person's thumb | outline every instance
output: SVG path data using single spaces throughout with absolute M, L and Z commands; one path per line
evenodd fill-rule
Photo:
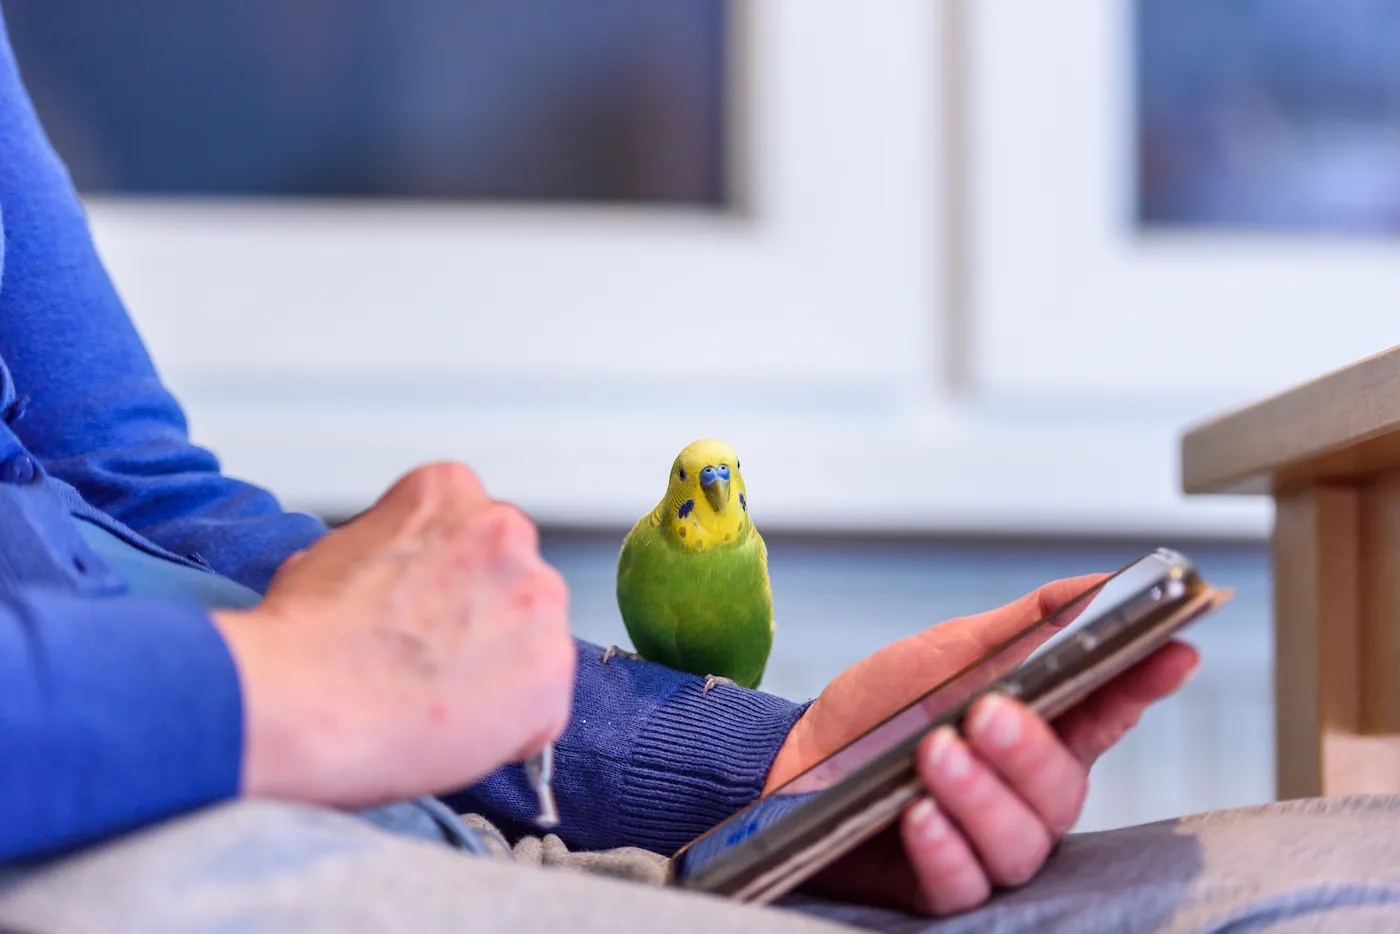
M 1009 670 L 1019 664 L 1043 643 L 1074 621 L 1101 590 L 1101 585 L 1111 575 L 1094 574 L 1053 581 L 1003 606 L 983 613 L 948 620 L 932 629 L 944 651 L 943 658 L 956 670 L 976 662 L 987 655 L 1002 649 L 997 662 L 998 670 Z M 1043 620 L 1047 625 L 1031 628 Z

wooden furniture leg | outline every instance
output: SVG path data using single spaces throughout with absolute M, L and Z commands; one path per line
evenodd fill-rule
M 1387 573 L 1396 563 L 1400 530 L 1400 483 L 1378 490 L 1372 487 L 1317 486 L 1278 496 L 1272 548 L 1274 577 L 1277 797 L 1281 799 L 1328 795 L 1400 792 L 1400 733 L 1390 721 L 1400 694 L 1400 670 L 1389 663 L 1400 643 L 1400 576 Z M 1377 510 L 1378 498 L 1390 508 Z

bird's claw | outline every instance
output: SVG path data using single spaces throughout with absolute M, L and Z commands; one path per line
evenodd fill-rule
M 641 655 L 623 650 L 616 645 L 610 647 L 605 651 L 600 664 L 607 664 L 609 660 L 615 657 L 625 658 L 634 661 L 645 661 Z
M 708 691 L 714 687 L 720 685 L 724 685 L 737 687 L 737 683 L 727 677 L 710 675 L 706 677 L 705 683 L 702 689 L 702 697 L 707 695 Z

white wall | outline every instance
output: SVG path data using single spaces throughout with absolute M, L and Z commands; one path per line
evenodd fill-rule
M 1261 535 L 1270 521 L 1264 502 L 1184 499 L 1176 492 L 1176 438 L 1186 423 L 1389 346 L 1400 287 L 1400 257 L 1391 243 L 1137 237 L 1124 226 L 1129 166 L 1124 0 L 1084 0 L 1052 5 L 986 0 L 960 7 L 896 0 L 854 11 L 839 0 L 768 0 L 738 5 L 745 34 L 737 160 L 748 202 L 732 215 L 584 209 L 94 201 L 91 214 L 101 247 L 163 371 L 190 408 L 196 438 L 216 449 L 230 470 L 269 485 L 295 507 L 352 513 L 412 463 L 453 456 L 478 466 L 491 489 L 547 522 L 629 524 L 659 495 L 670 458 L 693 438 L 717 434 L 738 446 L 759 520 L 770 527 Z M 950 79 L 968 118 L 951 122 L 943 106 Z M 941 53 L 950 43 L 967 55 L 967 71 L 949 70 Z

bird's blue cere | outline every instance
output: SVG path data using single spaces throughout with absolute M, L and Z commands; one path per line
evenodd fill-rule
M 700 481 L 702 486 L 708 486 L 715 482 L 720 476 L 714 467 L 708 466 L 701 470 L 700 475 Z
M 726 481 L 730 479 L 730 470 L 727 465 L 722 464 L 716 469 L 720 478 Z

